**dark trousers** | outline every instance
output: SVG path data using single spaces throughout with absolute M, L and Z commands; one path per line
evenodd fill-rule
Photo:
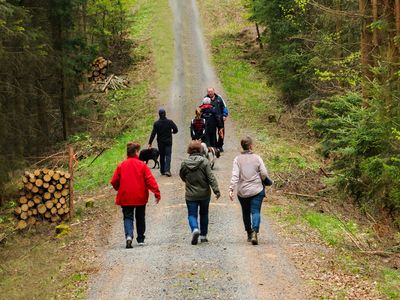
M 210 199 L 205 199 L 207 200 L 194 201 L 186 200 L 187 207 L 188 211 L 188 220 L 192 233 L 194 229 L 199 228 L 198 223 L 198 217 L 200 214 L 200 235 L 202 236 L 206 236 L 208 232 L 209 212 L 209 207 Z
M 171 158 L 172 149 L 172 145 L 168 144 L 158 143 L 158 145 L 160 156 L 160 170 L 161 174 L 164 174 L 166 172 L 170 172 Z
M 206 134 L 207 138 L 205 143 L 206 143 L 208 147 L 217 147 L 217 141 L 216 134 L 217 128 L 214 126 L 209 126 L 208 128 L 207 126 Z
M 240 203 L 242 208 L 242 214 L 245 230 L 248 232 L 252 230 L 258 233 L 261 219 L 260 214 L 261 207 L 265 193 L 264 188 L 261 192 L 254 196 L 247 198 L 238 197 Z
M 137 239 L 137 243 L 144 242 L 145 237 L 144 233 L 146 228 L 145 223 L 145 211 L 146 205 L 142 205 L 144 206 L 122 206 L 123 218 L 124 222 L 125 238 L 129 237 L 133 238 L 133 234 L 134 224 L 133 226 L 134 218 L 134 212 L 135 214 L 136 223 Z

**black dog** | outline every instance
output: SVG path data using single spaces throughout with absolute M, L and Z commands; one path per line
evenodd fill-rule
M 153 169 L 157 167 L 157 165 L 159 169 L 159 161 L 158 163 L 159 152 L 157 148 L 152 148 L 148 149 L 144 149 L 140 151 L 139 155 L 139 159 L 147 164 L 149 160 L 153 160 L 154 162 L 154 164 Z

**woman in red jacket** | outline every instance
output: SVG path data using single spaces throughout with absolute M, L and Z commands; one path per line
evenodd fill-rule
M 138 159 L 138 153 L 140 149 L 140 145 L 137 143 L 129 142 L 127 145 L 127 159 L 120 163 L 115 171 L 111 181 L 112 185 L 116 191 L 117 189 L 116 204 L 122 207 L 124 226 L 126 241 L 126 248 L 132 248 L 134 211 L 135 212 L 137 236 L 137 241 L 139 245 L 144 245 L 145 234 L 145 210 L 149 195 L 149 190 L 153 192 L 155 196 L 157 205 L 160 200 L 160 191 L 157 182 L 146 164 Z

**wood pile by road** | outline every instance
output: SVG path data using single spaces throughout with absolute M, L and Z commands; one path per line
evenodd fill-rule
M 106 80 L 107 76 L 107 70 L 110 65 L 112 62 L 102 57 L 97 57 L 93 62 L 91 68 L 91 72 L 88 76 L 89 80 L 95 82 L 102 81 Z
M 18 201 L 19 205 L 15 208 L 14 212 L 18 219 L 17 229 L 23 229 L 30 225 L 34 225 L 36 222 L 46 220 L 52 222 L 56 222 L 69 219 L 70 215 L 70 188 L 71 176 L 68 172 L 51 170 L 52 169 L 37 169 L 32 173 L 26 172 L 22 179 L 24 187 L 21 191 L 20 197 Z

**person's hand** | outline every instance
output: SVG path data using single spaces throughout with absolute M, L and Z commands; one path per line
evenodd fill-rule
M 224 122 L 228 119 L 227 118 L 226 116 L 223 116 L 223 120 Z
M 159 203 L 161 199 L 162 198 L 156 198 L 155 201 L 156 206 L 158 203 L 159 205 Z
M 220 192 L 218 192 L 214 195 L 216 196 L 216 200 L 220 198 L 221 196 Z
M 148 144 L 148 149 L 152 148 L 152 144 Z
M 232 202 L 234 199 L 234 192 L 233 191 L 229 191 L 229 197 Z

